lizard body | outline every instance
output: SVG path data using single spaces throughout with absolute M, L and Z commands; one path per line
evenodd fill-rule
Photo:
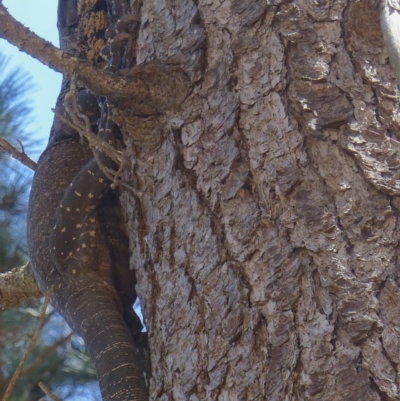
M 65 192 L 58 208 L 55 213 L 55 224 L 50 235 L 50 249 L 53 260 L 60 274 L 72 277 L 93 271 L 97 272 L 102 263 L 98 260 L 97 249 L 101 244 L 104 234 L 97 213 L 97 209 L 110 185 L 109 180 L 97 165 L 97 161 L 93 158 L 87 162 L 73 179 Z M 114 133 L 104 127 L 107 123 L 103 121 L 103 126 L 99 131 L 99 137 L 104 140 L 114 142 Z M 102 152 L 98 152 L 101 161 L 106 167 L 115 169 L 115 163 Z M 102 120 L 106 119 L 108 115 L 102 116 Z
M 147 396 L 144 390 L 142 372 L 134 362 L 138 357 L 138 352 L 131 333 L 123 318 L 120 305 L 117 301 L 114 286 L 114 274 L 118 275 L 119 279 L 125 286 L 125 299 L 133 300 L 132 290 L 134 282 L 127 267 L 129 254 L 127 250 L 116 237 L 113 246 L 107 243 L 107 233 L 121 231 L 119 227 L 111 222 L 104 227 L 102 221 L 113 219 L 113 208 L 116 200 L 107 195 L 99 207 L 97 221 L 99 232 L 95 251 L 96 255 L 95 266 L 88 266 L 88 270 L 81 271 L 76 280 L 71 280 L 62 276 L 52 260 L 49 247 L 50 235 L 53 231 L 55 212 L 69 185 L 82 170 L 78 160 L 86 160 L 92 155 L 89 148 L 80 144 L 79 136 L 73 139 L 64 141 L 46 151 L 39 160 L 31 193 L 28 223 L 29 248 L 35 276 L 42 291 L 46 293 L 53 284 L 56 288 L 52 301 L 53 306 L 61 313 L 76 333 L 82 336 L 96 367 L 104 400 L 146 400 Z M 119 398 L 111 397 L 117 391 L 122 392 Z M 117 270 L 113 270 L 113 263 L 119 263 Z M 118 269 L 124 273 L 124 279 L 117 273 Z M 117 247 L 124 248 L 122 252 L 115 249 Z M 115 377 L 110 378 L 110 371 Z M 125 383 L 120 377 L 127 379 Z
M 115 193 L 107 191 L 110 181 L 101 172 L 87 143 L 82 144 L 78 133 L 62 122 L 56 116 L 48 145 L 38 162 L 30 195 L 28 219 L 28 246 L 34 274 L 41 290 L 44 294 L 54 285 L 55 289 L 51 302 L 77 334 L 82 337 L 95 365 L 104 401 L 146 401 L 148 396 L 143 376 L 143 369 L 138 361 L 139 351 L 132 336 L 140 330 L 141 324 L 136 321 L 128 327 L 125 319 L 136 296 L 134 289 L 135 280 L 129 269 L 129 253 L 128 242 L 122 226 L 123 221 Z M 79 1 L 94 6 L 83 11 L 99 12 L 96 2 L 90 0 L 59 0 L 59 26 L 62 46 L 72 52 L 80 53 L 81 42 L 77 33 L 82 33 L 87 27 L 82 19 L 82 9 L 77 9 Z M 92 123 L 96 115 L 95 106 L 87 96 L 77 101 L 82 111 L 89 115 L 93 114 Z M 68 90 L 69 81 L 64 78 L 63 87 L 57 103 L 57 109 L 65 116 L 64 95 Z M 105 130 L 101 135 L 113 138 L 116 132 Z M 103 164 L 113 167 L 104 154 L 100 158 Z M 97 48 L 87 54 L 96 61 Z M 71 258 L 64 258 L 63 250 L 74 253 Z M 78 29 L 74 22 L 77 14 L 80 18 Z M 94 241 L 90 242 L 90 231 L 95 231 Z M 100 124 L 103 129 L 108 120 L 103 118 Z M 80 256 L 77 245 L 86 250 Z M 63 226 L 67 227 L 67 236 L 62 231 Z M 98 43 L 93 40 L 84 42 L 93 44 Z M 65 214 L 67 207 L 72 213 Z M 93 34 L 98 35 L 97 31 L 93 28 Z M 88 179 L 89 175 L 98 181 Z M 82 197 L 75 196 L 77 191 Z M 60 208 L 60 201 L 65 208 Z

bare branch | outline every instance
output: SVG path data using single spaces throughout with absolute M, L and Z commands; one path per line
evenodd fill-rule
M 85 137 L 89 141 L 89 145 L 93 148 L 94 147 L 99 149 L 103 151 L 113 160 L 118 164 L 122 163 L 121 162 L 121 152 L 118 151 L 110 145 L 98 137 L 92 132 L 72 122 L 66 118 L 61 113 L 54 109 L 52 110 L 55 114 L 61 121 L 75 129 L 78 133 Z
M 43 326 L 45 322 L 46 312 L 47 307 L 49 304 L 52 295 L 53 293 L 54 285 L 47 293 L 42 307 L 39 322 L 34 334 L 20 362 L 10 381 L 2 401 L 6 401 L 8 400 L 15 385 L 18 379 L 21 375 L 22 368 L 27 358 L 32 351 L 37 341 Z
M 21 376 L 24 375 L 28 374 L 38 366 L 41 362 L 45 360 L 54 352 L 71 338 L 74 333 L 72 332 L 67 336 L 62 338 L 56 342 L 50 347 L 47 349 L 37 358 L 26 368 L 21 372 Z
M 4 6 L 0 3 L 0 36 L 19 48 L 20 49 L 56 71 L 72 76 L 75 72 L 81 79 L 83 76 L 90 77 L 97 73 L 100 75 L 96 78 L 104 80 L 97 87 L 103 94 L 112 93 L 112 89 L 116 83 L 112 75 L 110 74 L 95 70 L 89 62 L 77 59 L 67 54 L 49 42 L 40 37 L 12 17 Z
M 122 101 L 129 102 L 130 109 L 133 114 L 145 115 L 153 115 L 177 108 L 188 96 L 190 89 L 190 81 L 186 74 L 179 68 L 158 62 L 138 66 L 129 71 L 118 73 L 112 73 L 95 68 L 88 60 L 80 60 L 64 52 L 49 42 L 38 36 L 12 17 L 0 2 L 0 36 L 49 67 L 70 77 L 75 76 L 92 92 L 97 95 L 114 95 Z
M 43 382 L 39 382 L 38 385 L 46 395 L 47 395 L 54 401 L 62 401 L 46 386 Z
M 15 268 L 8 272 L 0 274 L 0 308 L 9 308 L 18 305 L 21 300 L 29 298 L 38 298 L 42 295 L 33 276 L 29 262 L 27 265 Z
M 19 151 L 4 139 L 0 137 L 0 147 L 4 149 L 6 152 L 10 153 L 12 157 L 19 161 L 26 166 L 33 170 L 35 170 L 36 166 L 36 163 L 26 155 L 22 144 L 19 140 L 22 150 L 22 152 Z

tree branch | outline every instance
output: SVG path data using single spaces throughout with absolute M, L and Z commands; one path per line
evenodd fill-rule
M 49 303 L 54 290 L 54 285 L 47 293 L 44 302 L 42 306 L 39 320 L 38 325 L 32 338 L 29 344 L 10 381 L 2 401 L 6 401 L 9 399 L 12 390 L 21 374 L 22 369 L 25 362 L 27 358 L 32 351 L 39 337 L 41 331 L 46 320 L 46 310 Z
M 44 393 L 50 397 L 52 401 L 61 401 L 43 382 L 39 382 L 38 385 Z
M 9 143 L 3 138 L 0 138 L 0 147 L 2 148 L 10 154 L 14 158 L 19 161 L 26 166 L 33 170 L 35 170 L 36 166 L 36 164 L 33 160 L 28 157 L 24 151 L 22 152 L 19 151 Z
M 64 52 L 49 42 L 40 37 L 12 17 L 0 1 L 0 36 L 49 67 L 70 77 L 75 76 L 92 92 L 97 95 L 113 95 L 117 98 L 128 100 L 131 112 L 138 115 L 150 115 L 160 113 L 177 108 L 189 96 L 190 84 L 188 77 L 181 69 L 163 63 L 151 63 L 133 68 L 132 70 L 119 73 L 112 73 L 98 69 L 86 60 L 80 60 Z
M 9 272 L 0 274 L 0 308 L 9 308 L 18 305 L 21 300 L 29 298 L 39 298 L 42 294 L 39 289 L 34 278 L 30 266 L 30 262 L 27 265 L 15 268 Z
M 45 360 L 60 347 L 66 343 L 72 336 L 74 334 L 72 331 L 71 333 L 57 341 L 52 346 L 47 349 L 26 368 L 21 371 L 21 376 L 27 375 Z

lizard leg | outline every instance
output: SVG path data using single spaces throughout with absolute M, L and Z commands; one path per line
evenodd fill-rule
M 91 271 L 101 271 L 100 267 L 105 264 L 99 259 L 97 250 L 105 241 L 103 230 L 99 221 L 96 210 L 110 186 L 110 181 L 99 167 L 95 159 L 91 159 L 79 172 L 66 190 L 59 207 L 56 211 L 54 219 L 54 226 L 50 236 L 50 247 L 52 259 L 60 273 L 65 276 L 76 277 Z M 112 142 L 115 127 L 108 124 L 109 119 L 106 105 L 100 120 L 99 138 Z M 98 151 L 97 155 L 102 164 L 111 169 L 115 168 L 115 164 L 104 152 Z M 111 282 L 111 272 L 104 271 L 104 278 Z

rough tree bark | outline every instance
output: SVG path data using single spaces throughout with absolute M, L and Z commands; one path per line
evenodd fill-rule
M 177 112 L 138 117 L 122 106 L 115 119 L 122 126 L 131 163 L 123 178 L 143 194 L 139 198 L 127 190 L 123 196 L 129 229 L 132 258 L 138 280 L 137 291 L 141 301 L 149 334 L 152 367 L 151 400 L 400 400 L 400 321 L 399 254 L 400 182 L 396 173 L 400 167 L 399 93 L 389 62 L 375 5 L 365 0 L 288 1 L 242 0 L 155 0 L 142 2 L 117 2 L 140 10 L 141 25 L 137 45 L 137 64 L 159 59 L 182 65 L 192 82 L 192 93 Z

